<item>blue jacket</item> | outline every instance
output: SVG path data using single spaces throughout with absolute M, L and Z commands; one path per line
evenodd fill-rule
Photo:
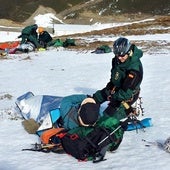
M 79 126 L 79 123 L 77 118 L 78 116 L 78 110 L 80 106 L 80 105 L 85 98 L 87 98 L 87 95 L 81 94 L 75 94 L 77 95 L 72 95 L 64 97 L 61 102 L 60 107 L 60 114 L 62 118 L 63 122 L 63 125 L 65 129 L 72 129 Z M 102 113 L 100 110 L 99 117 L 103 114 Z
M 78 110 L 82 101 L 86 98 L 87 98 L 87 96 L 82 94 L 83 95 L 72 95 L 64 97 L 61 102 L 60 107 L 60 114 L 62 118 L 63 122 L 63 125 L 65 129 L 72 129 L 79 126 L 79 124 L 77 118 L 78 114 Z

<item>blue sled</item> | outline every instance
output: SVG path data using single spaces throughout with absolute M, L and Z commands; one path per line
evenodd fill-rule
M 140 119 L 140 123 L 134 123 L 136 124 L 132 123 L 128 124 L 127 132 L 128 131 L 130 131 L 138 129 L 145 128 L 153 126 L 152 121 L 152 119 L 150 118 L 145 118 L 141 120 Z

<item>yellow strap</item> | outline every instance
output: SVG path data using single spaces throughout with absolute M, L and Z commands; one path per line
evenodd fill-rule
M 125 108 L 125 109 L 129 109 L 130 107 L 128 103 L 124 101 L 121 102 L 122 104 Z

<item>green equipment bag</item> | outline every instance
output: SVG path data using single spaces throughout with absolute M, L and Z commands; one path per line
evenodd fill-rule
M 110 47 L 107 45 L 103 45 L 97 48 L 95 49 L 97 50 L 90 52 L 93 53 L 99 54 L 106 53 L 110 53 L 112 51 Z
M 110 47 L 108 45 L 104 45 L 99 48 L 101 49 L 106 53 L 110 53 L 112 51 Z
M 63 41 L 59 39 L 56 39 L 54 45 L 52 46 L 57 47 L 63 46 Z
M 75 39 L 71 39 L 67 38 L 63 43 L 63 47 L 73 46 L 77 45 L 75 43 Z

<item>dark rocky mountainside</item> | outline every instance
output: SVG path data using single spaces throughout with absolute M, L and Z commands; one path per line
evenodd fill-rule
M 6 19 L 11 20 L 14 22 L 22 23 L 32 16 L 33 13 L 38 9 L 40 5 L 47 9 L 46 12 L 55 12 L 58 17 L 66 23 L 81 24 L 86 24 L 103 21 L 108 22 L 117 20 L 119 21 L 128 19 L 132 19 L 139 18 L 152 15 L 170 15 L 170 0 L 141 0 L 94 0 L 96 1 L 88 0 L 47 0 L 18 0 L 13 0 L 11 4 L 11 0 L 0 0 L 1 5 L 0 8 L 0 19 Z M 123 14 L 123 18 L 121 17 Z

